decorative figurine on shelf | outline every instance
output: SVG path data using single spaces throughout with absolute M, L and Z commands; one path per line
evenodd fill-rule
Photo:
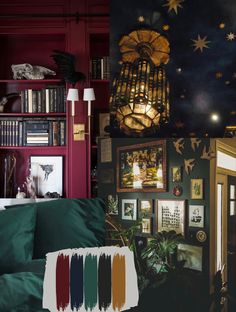
M 61 197 L 59 193 L 55 192 L 47 192 L 46 194 L 45 192 L 44 198 L 60 198 Z
M 9 99 L 11 99 L 11 98 L 20 96 L 20 94 L 18 93 L 10 93 L 5 95 L 1 97 L 0 98 L 0 112 L 1 114 L 4 110 L 4 106 L 8 103 Z
M 36 188 L 35 183 L 32 176 L 28 175 L 30 176 L 26 177 L 26 181 L 25 183 L 27 190 L 28 195 L 29 197 L 34 199 L 37 198 L 36 193 Z
M 56 50 L 54 50 L 52 55 L 51 56 L 55 62 L 59 69 L 65 81 L 66 82 L 71 84 L 74 88 L 76 84 L 78 81 L 84 81 L 86 80 L 86 76 L 81 72 L 77 72 L 75 69 L 75 55 L 71 54 L 70 53 Z
M 34 66 L 30 64 L 26 63 L 25 64 L 21 64 L 11 65 L 11 66 L 13 73 L 13 79 L 20 79 L 18 80 L 25 79 L 31 80 L 40 79 L 40 80 L 44 79 L 46 75 L 56 75 L 56 71 L 55 73 L 54 71 L 49 69 L 42 66 L 34 65 Z
M 16 195 L 16 198 L 21 199 L 25 198 L 26 196 L 25 192 L 21 192 L 20 187 L 17 188 L 18 191 Z

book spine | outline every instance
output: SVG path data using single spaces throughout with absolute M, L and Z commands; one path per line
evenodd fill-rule
M 18 133 L 19 131 L 17 146 L 22 146 L 23 144 L 23 123 L 24 122 L 20 121 L 18 127 Z
M 58 146 L 59 144 L 59 130 L 58 121 L 52 121 L 53 137 L 53 146 Z
M 29 107 L 28 102 L 28 90 L 24 90 L 24 100 L 25 98 L 24 112 L 26 113 L 30 112 L 28 110 L 28 105 Z
M 28 113 L 33 113 L 33 91 L 32 89 L 28 89 Z
M 25 113 L 25 92 L 23 89 L 20 93 L 21 101 L 21 113 Z
M 36 90 L 32 90 L 32 113 L 36 113 L 38 112 L 37 105 L 37 92 Z
M 45 92 L 45 112 L 48 113 L 50 112 L 50 108 L 48 107 L 50 107 L 49 102 L 49 89 L 46 89 Z

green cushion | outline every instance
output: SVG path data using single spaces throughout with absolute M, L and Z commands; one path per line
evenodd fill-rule
M 20 208 L 13 208 L 8 210 L 4 210 L 0 212 L 0 274 L 6 273 L 12 270 L 10 269 L 17 264 L 26 262 L 32 259 L 33 249 L 34 232 L 35 228 L 36 212 L 35 208 L 32 206 L 24 206 Z
M 40 273 L 43 274 L 45 273 L 46 259 L 36 259 L 20 264 L 17 265 L 12 268 L 11 273 L 24 272 Z
M 37 211 L 37 216 L 34 249 L 34 258 L 38 259 L 40 258 L 44 258 L 47 253 L 63 249 L 69 248 L 90 247 L 101 246 L 104 244 L 105 236 L 105 226 L 104 203 L 101 199 L 61 199 L 57 200 L 36 203 Z
M 9 312 L 34 312 L 49 311 L 42 308 L 43 282 L 44 274 L 36 273 L 24 272 L 20 272 L 22 273 L 6 274 L 0 276 L 0 288 L 1 292 L 0 299 L 0 311 Z

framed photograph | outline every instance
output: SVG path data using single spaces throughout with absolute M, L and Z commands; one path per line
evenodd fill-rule
M 177 182 L 182 182 L 182 170 L 181 166 L 175 166 L 171 168 L 172 180 L 172 182 L 176 183 Z
M 202 205 L 189 205 L 189 227 L 193 227 L 202 228 L 204 227 L 204 206 Z
M 63 156 L 43 156 L 30 156 L 30 169 L 31 175 L 35 184 L 37 196 L 42 198 L 48 192 L 55 192 L 63 196 Z
M 117 150 L 117 192 L 166 192 L 166 144 L 164 140 L 159 140 L 157 141 L 149 142 L 135 145 L 120 147 Z
M 105 163 L 112 162 L 112 142 L 111 138 L 104 138 L 106 139 L 101 139 L 100 142 L 101 161 L 101 163 Z
M 152 218 L 143 218 L 142 221 L 142 233 L 145 234 L 152 234 Z
M 139 202 L 139 209 L 141 214 L 144 215 L 152 214 L 153 210 L 153 200 L 151 199 L 140 199 Z
M 122 219 L 125 220 L 129 220 L 133 221 L 137 220 L 137 200 L 135 199 L 122 199 Z
M 188 268 L 193 270 L 202 271 L 202 263 L 203 251 L 202 247 L 185 244 L 179 244 L 178 247 L 177 253 L 177 257 L 178 261 L 185 260 L 184 268 Z
M 157 200 L 157 231 L 159 232 L 164 231 L 168 231 L 166 232 L 173 230 L 178 234 L 182 234 L 184 237 L 185 233 L 185 201 L 183 200 Z
M 102 112 L 104 113 L 99 113 L 99 136 L 101 137 L 105 137 L 109 136 L 109 132 L 106 131 L 107 127 L 108 129 L 110 125 L 110 113 L 108 112 Z
M 199 178 L 197 179 L 193 178 L 195 179 L 191 179 L 191 199 L 203 199 L 203 179 Z

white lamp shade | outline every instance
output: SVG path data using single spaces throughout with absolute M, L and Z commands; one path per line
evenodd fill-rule
M 83 100 L 86 101 L 91 101 L 95 100 L 95 96 L 94 89 L 92 88 L 85 88 L 84 91 Z
M 79 94 L 78 89 L 74 88 L 69 88 L 67 96 L 67 100 L 70 101 L 78 101 L 79 99 Z

